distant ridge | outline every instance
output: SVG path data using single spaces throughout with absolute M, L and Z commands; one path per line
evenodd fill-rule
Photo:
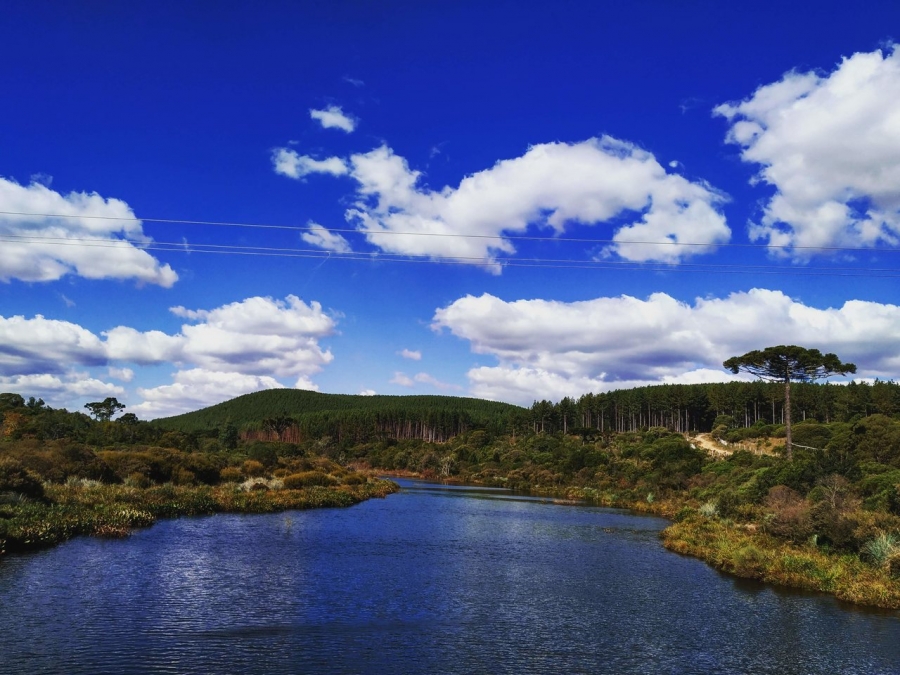
M 439 428 L 441 437 L 452 436 L 462 428 L 501 425 L 513 414 L 522 414 L 524 409 L 515 405 L 473 398 L 435 395 L 411 395 L 407 396 L 326 394 L 312 391 L 292 389 L 271 389 L 244 395 L 197 411 L 155 420 L 151 424 L 163 429 L 188 433 L 206 431 L 222 427 L 230 423 L 242 431 L 260 429 L 264 420 L 279 417 L 288 417 L 295 421 L 299 428 L 315 429 L 320 433 L 336 426 L 362 430 L 361 427 L 383 428 L 388 425 L 395 427 L 401 424 L 426 425 L 429 429 Z

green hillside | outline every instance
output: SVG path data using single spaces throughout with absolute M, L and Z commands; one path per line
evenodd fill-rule
M 440 437 L 451 436 L 467 428 L 505 425 L 510 416 L 523 413 L 524 409 L 509 404 L 470 398 L 443 396 L 372 396 L 329 394 L 293 389 L 275 389 L 252 393 L 194 412 L 156 420 L 151 423 L 161 429 L 190 433 L 221 428 L 230 423 L 244 432 L 262 429 L 264 420 L 281 417 L 291 418 L 298 428 L 310 434 L 324 433 L 342 435 L 342 430 L 356 434 L 410 426 L 438 431 Z M 424 434 L 412 433 L 417 437 Z

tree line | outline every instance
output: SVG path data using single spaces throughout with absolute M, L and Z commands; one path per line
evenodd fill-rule
M 144 423 L 128 412 L 112 419 L 122 408 L 102 402 L 95 420 L 83 413 L 50 408 L 43 401 L 11 393 L 0 394 L 0 438 L 33 437 L 43 441 L 67 438 L 94 445 L 149 443 L 189 450 L 216 443 L 232 449 L 240 439 L 297 443 L 325 438 L 344 446 L 387 439 L 442 443 L 473 430 L 484 430 L 493 435 L 564 434 L 587 437 L 659 427 L 678 433 L 713 431 L 719 418 L 726 418 L 729 428 L 746 429 L 762 425 L 785 424 L 785 386 L 776 382 L 756 381 L 702 384 L 667 384 L 566 397 L 558 401 L 538 400 L 529 408 L 475 399 L 441 396 L 386 396 L 376 397 L 322 394 L 292 390 L 278 390 L 253 393 L 189 414 Z M 853 421 L 875 414 L 894 416 L 900 413 L 900 386 L 890 380 L 842 384 L 793 383 L 791 398 L 794 422 L 813 420 L 824 423 Z
M 586 430 L 614 433 L 630 432 L 652 427 L 660 427 L 677 432 L 711 432 L 716 419 L 721 416 L 731 417 L 735 426 L 745 428 L 760 424 L 775 425 L 785 424 L 785 386 L 777 382 L 754 381 L 704 384 L 673 384 L 649 386 L 594 394 L 590 393 L 577 398 L 566 397 L 556 403 L 546 400 L 536 401 L 529 410 L 528 425 L 533 433 L 580 433 Z M 893 381 L 876 381 L 872 383 L 852 382 L 845 385 L 806 383 L 793 383 L 791 393 L 794 421 L 816 420 L 823 423 L 846 422 L 873 414 L 896 415 L 900 410 L 900 386 Z

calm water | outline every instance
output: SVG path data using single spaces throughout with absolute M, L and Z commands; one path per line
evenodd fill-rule
M 556 505 L 496 491 L 440 487 L 406 482 L 402 493 L 349 508 L 251 516 L 227 515 L 164 521 L 125 540 L 79 539 L 45 552 L 4 559 L 0 565 L 0 673 L 589 673 L 900 673 L 900 613 L 857 611 L 823 596 L 786 593 L 721 575 L 699 562 L 664 551 L 657 538 L 664 521 L 605 509 Z

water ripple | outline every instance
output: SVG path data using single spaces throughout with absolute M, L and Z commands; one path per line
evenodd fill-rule
M 699 562 L 665 552 L 657 538 L 664 521 L 606 509 L 552 505 L 543 500 L 521 500 L 501 491 L 476 491 L 414 486 L 403 493 L 350 508 L 257 516 L 226 515 L 165 521 L 123 540 L 77 539 L 50 551 L 5 559 L 0 566 L 0 673 L 65 673 L 69 674 L 142 673 L 759 673 L 763 674 L 900 673 L 900 620 L 897 613 L 853 611 L 827 597 L 785 592 L 720 575 Z

